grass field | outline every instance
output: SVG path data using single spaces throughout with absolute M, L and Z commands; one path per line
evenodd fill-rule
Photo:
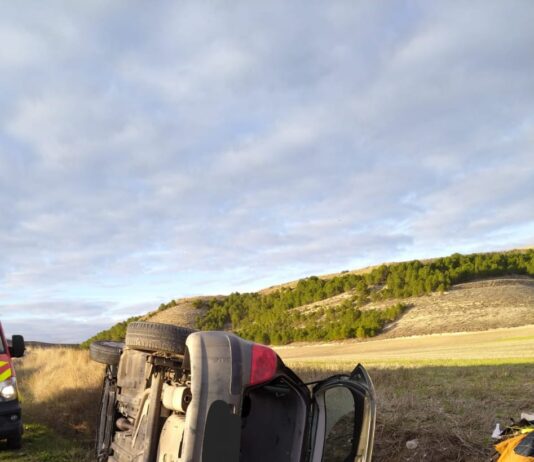
M 484 361 L 491 359 L 499 359 L 505 362 L 526 359 L 534 357 L 534 325 L 491 330 L 479 332 L 467 332 L 398 338 L 376 339 L 363 342 L 352 340 L 319 344 L 315 343 L 307 344 L 296 344 L 274 348 L 284 360 L 316 361 L 320 360 L 328 362 L 332 360 L 355 361 L 380 364 L 389 363 L 395 364 L 428 361 Z
M 519 418 L 521 411 L 534 411 L 534 325 L 489 331 L 375 340 L 365 342 L 349 341 L 325 344 L 296 345 L 276 348 L 280 356 L 302 376 L 308 379 L 338 371 L 350 371 L 359 361 L 369 369 L 377 391 L 378 412 L 375 459 L 379 461 L 488 461 L 493 454 L 490 436 L 496 422 L 507 424 L 511 418 Z M 407 450 L 406 441 L 418 439 L 418 449 Z
M 357 362 L 362 362 L 369 370 L 377 389 L 378 413 L 375 452 L 375 461 L 488 461 L 492 454 L 490 434 L 497 420 L 505 425 L 510 417 L 519 418 L 520 411 L 534 411 L 534 327 L 525 327 L 484 332 L 371 341 L 362 343 L 351 342 L 323 345 L 305 345 L 279 348 L 278 353 L 306 380 L 314 380 L 334 373 L 350 371 Z M 66 349 L 34 349 L 22 360 L 16 363 L 22 393 L 26 428 L 23 451 L 0 450 L 0 461 L 42 462 L 91 461 L 93 435 L 102 369 L 99 365 L 90 361 L 85 351 Z M 418 439 L 418 447 L 413 450 L 406 449 L 406 440 Z
M 19 451 L 7 451 L 4 444 L 0 442 L 0 461 L 49 462 L 87 462 L 92 460 L 91 453 L 99 392 L 103 370 L 99 365 L 89 360 L 88 352 L 67 348 L 34 348 L 29 350 L 24 358 L 15 361 L 19 390 L 21 394 L 25 429 L 23 440 L 23 449 Z
M 518 418 L 520 411 L 532 410 L 534 406 L 532 397 L 534 393 L 534 359 L 515 364 L 503 364 L 489 360 L 487 364 L 443 365 L 433 365 L 415 362 L 410 365 L 394 366 L 390 364 L 384 366 L 372 365 L 369 369 L 377 391 L 378 413 L 374 460 L 395 462 L 410 461 L 489 461 L 493 453 L 490 436 L 496 422 L 507 423 L 510 417 Z M 347 363 L 334 363 L 328 366 L 323 363 L 316 365 L 308 362 L 303 365 L 296 363 L 291 364 L 300 375 L 308 379 L 342 370 L 350 370 Z M 406 449 L 406 442 L 414 439 L 418 441 L 417 450 Z

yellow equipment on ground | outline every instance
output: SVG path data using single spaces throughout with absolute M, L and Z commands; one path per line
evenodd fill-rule
M 534 462 L 534 428 L 530 427 L 527 432 L 523 431 L 516 435 L 502 441 L 495 445 L 495 449 L 500 455 L 497 462 Z

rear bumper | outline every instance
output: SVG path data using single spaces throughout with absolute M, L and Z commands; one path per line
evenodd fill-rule
M 17 433 L 21 431 L 22 427 L 21 410 L 19 402 L 16 399 L 15 401 L 5 402 L 0 402 L 0 438 L 4 438 Z

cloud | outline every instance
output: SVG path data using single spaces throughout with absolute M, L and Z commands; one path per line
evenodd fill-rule
M 39 311 L 51 309 L 66 319 L 45 336 L 67 338 L 64 325 L 72 324 L 72 338 L 112 322 L 138 302 L 158 303 L 182 295 L 252 289 L 300 276 L 397 259 L 532 243 L 534 94 L 530 76 L 534 74 L 533 33 L 534 8 L 530 1 L 478 1 L 462 6 L 448 2 L 389 5 L 379 2 L 272 2 L 265 4 L 202 5 L 197 2 L 164 2 L 156 9 L 124 2 L 72 5 L 56 0 L 44 10 L 36 3 L 24 13 L 9 5 L 0 19 L 0 37 L 6 45 L 0 56 L 0 140 L 0 276 L 3 319 L 10 306 L 22 307 L 8 322 L 41 336 Z
M 109 327 L 109 324 L 105 322 L 98 323 L 78 320 L 64 320 L 63 322 L 51 321 L 46 315 L 29 320 L 23 319 L 8 320 L 2 323 L 6 332 L 6 336 L 17 334 L 19 335 L 23 334 L 25 340 L 32 341 L 40 341 L 54 343 L 78 343 L 83 339 L 89 338 L 99 331 Z
M 55 343 L 75 343 L 92 336 L 97 332 L 108 328 L 113 324 L 131 316 L 144 314 L 154 309 L 159 302 L 155 300 L 132 304 L 121 305 L 113 301 L 88 302 L 64 299 L 38 302 L 5 304 L 0 304 L 1 321 L 6 332 L 6 335 L 23 334 L 27 340 L 45 341 Z

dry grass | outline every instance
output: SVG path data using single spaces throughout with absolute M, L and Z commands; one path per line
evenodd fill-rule
M 517 418 L 521 411 L 534 410 L 533 396 L 534 392 L 534 358 L 531 363 L 507 365 L 497 364 L 458 366 L 434 366 L 414 364 L 408 367 L 376 366 L 369 368 L 376 388 L 378 409 L 374 460 L 394 462 L 409 461 L 489 461 L 493 453 L 490 436 L 496 422 L 507 423 L 510 417 Z M 304 380 L 313 380 L 338 372 L 349 372 L 353 365 L 338 363 L 308 365 L 289 363 Z M 406 442 L 416 438 L 419 446 L 414 450 L 406 449 Z
M 69 348 L 32 348 L 27 353 L 25 357 L 16 361 L 17 376 L 22 399 L 22 404 L 26 421 L 42 424 L 62 434 L 70 436 L 75 435 L 79 438 L 90 441 L 93 436 L 103 374 L 103 368 L 98 364 L 90 360 L 87 351 Z
M 154 311 L 146 315 L 141 319 L 153 322 L 171 324 L 186 327 L 195 328 L 197 318 L 204 315 L 208 311 L 206 307 L 195 308 L 194 303 L 195 300 L 204 298 L 206 297 L 195 297 L 176 300 L 176 306 L 160 311 Z
M 196 328 L 196 322 L 198 318 L 206 314 L 208 310 L 206 302 L 216 300 L 223 300 L 226 296 L 216 295 L 214 296 L 198 296 L 179 299 L 174 300 L 175 306 L 170 307 L 163 310 L 156 310 L 148 313 L 141 318 L 142 321 L 148 321 L 175 325 L 183 327 Z M 200 305 L 196 304 L 201 301 Z
M 378 414 L 374 460 L 395 462 L 408 461 L 488 461 L 492 453 L 490 435 L 496 421 L 506 423 L 509 417 L 518 417 L 520 411 L 534 411 L 534 358 L 524 357 L 520 359 L 504 358 L 498 361 L 489 359 L 444 361 L 440 359 L 428 360 L 368 362 L 367 365 L 377 390 Z M 58 457 L 53 455 L 45 457 L 33 454 L 31 444 L 26 444 L 27 452 L 25 457 L 15 458 L 0 450 L 0 460 L 48 461 L 91 460 L 90 451 L 98 403 L 103 368 L 89 360 L 87 352 L 73 349 L 32 349 L 24 359 L 17 361 L 17 371 L 24 400 L 23 404 L 26 422 L 45 426 L 68 438 L 75 447 L 70 449 L 75 456 Z M 341 361 L 329 359 L 328 362 L 286 361 L 305 381 L 313 380 L 340 372 L 349 372 L 355 364 L 355 359 Z M 406 449 L 406 440 L 417 439 L 420 445 L 414 450 Z M 28 439 L 42 427 L 27 432 Z
M 449 291 L 443 294 L 436 293 L 428 296 L 410 298 L 403 301 L 411 307 L 388 331 L 380 336 L 381 338 L 431 334 L 449 332 L 481 331 L 490 329 L 521 326 L 534 323 L 534 279 L 528 277 L 514 276 L 516 277 L 499 278 L 456 285 Z M 374 308 L 372 303 L 368 308 Z
M 499 358 L 501 363 L 510 362 L 523 358 L 531 358 L 534 350 L 534 325 L 527 326 L 492 330 L 480 332 L 469 332 L 450 334 L 440 334 L 405 338 L 379 339 L 362 342 L 351 340 L 341 342 L 325 343 L 296 344 L 274 348 L 284 360 L 298 361 L 311 360 L 337 361 L 341 359 L 354 362 L 358 361 L 368 363 L 391 364 L 398 364 L 412 361 L 446 361 L 455 360 L 463 362 L 485 360 L 489 358 Z
M 22 403 L 25 433 L 23 439 L 23 449 L 19 451 L 6 451 L 4 442 L 0 444 L 0 462 L 89 462 L 94 460 L 93 449 L 96 419 L 98 410 L 103 372 L 103 366 L 90 361 L 87 351 L 71 348 L 52 348 L 30 347 L 24 358 L 14 360 Z
M 490 331 L 378 340 L 363 342 L 344 342 L 319 345 L 315 344 L 284 347 L 276 349 L 287 364 L 306 380 L 313 380 L 338 372 L 349 372 L 357 362 L 362 362 L 369 370 L 376 387 L 378 409 L 375 460 L 396 462 L 409 461 L 488 461 L 493 452 L 490 436 L 496 422 L 507 424 L 510 418 L 518 418 L 522 411 L 534 412 L 534 325 Z M 413 450 L 406 449 L 406 441 L 418 439 L 418 448 Z

